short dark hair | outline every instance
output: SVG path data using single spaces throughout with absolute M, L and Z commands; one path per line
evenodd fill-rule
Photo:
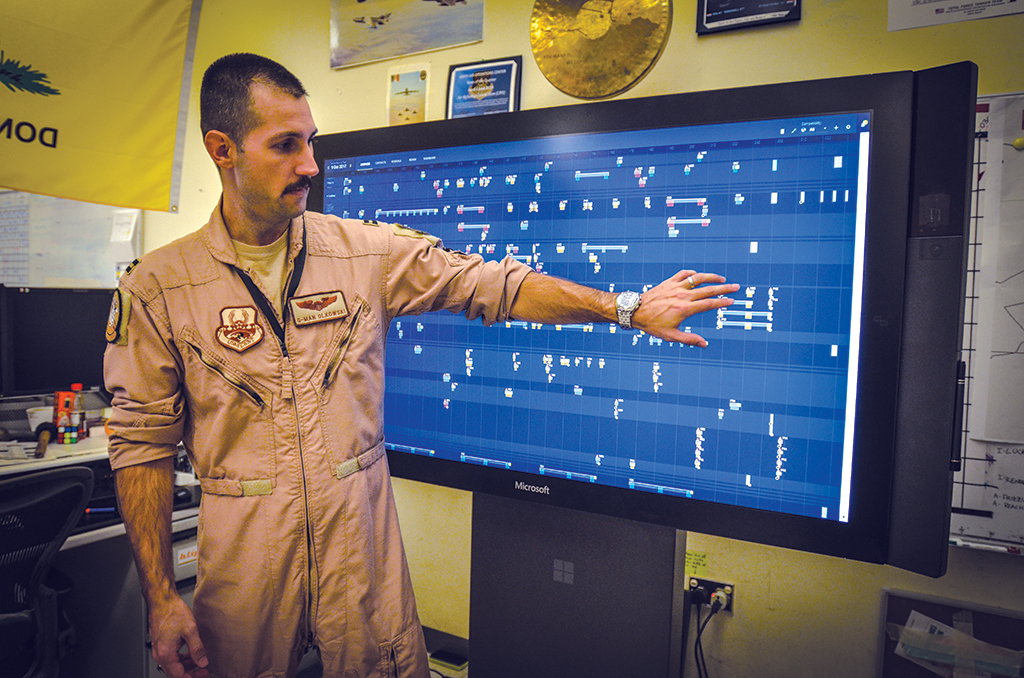
M 260 118 L 252 103 L 251 86 L 258 83 L 277 88 L 297 98 L 308 95 L 299 79 L 277 62 L 255 54 L 238 53 L 222 57 L 209 66 L 203 77 L 200 96 L 200 121 L 201 131 L 204 136 L 211 130 L 217 130 L 224 133 L 236 143 L 240 145 L 248 134 L 259 125 Z

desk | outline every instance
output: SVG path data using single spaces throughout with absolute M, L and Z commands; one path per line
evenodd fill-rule
M 0 459 L 0 477 L 8 475 L 21 474 L 65 466 L 83 464 L 88 462 L 104 460 L 108 458 L 107 449 L 107 437 L 100 433 L 73 444 L 60 444 L 52 443 L 47 446 L 46 454 L 43 458 L 24 461 L 16 461 Z

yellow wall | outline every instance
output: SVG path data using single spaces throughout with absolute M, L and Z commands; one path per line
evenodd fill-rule
M 198 91 L 203 71 L 215 58 L 234 51 L 254 51 L 279 60 L 295 72 L 311 93 L 310 105 L 322 133 L 384 126 L 387 68 L 400 63 L 427 62 L 431 65 L 430 118 L 442 119 L 448 65 L 512 55 L 524 55 L 522 95 L 523 109 L 579 103 L 546 82 L 532 59 L 528 33 L 532 3 L 527 0 L 487 0 L 483 43 L 336 71 L 328 68 L 330 0 L 306 0 L 292 4 L 267 0 L 204 0 L 196 50 L 179 209 L 178 214 L 145 213 L 145 249 L 149 251 L 204 224 L 219 194 L 218 178 L 202 147 L 198 119 Z M 979 92 L 989 94 L 1024 91 L 1024 15 L 888 33 L 886 0 L 820 0 L 804 3 L 802 21 L 697 38 L 695 31 L 695 0 L 676 1 L 672 32 L 663 55 L 647 77 L 623 96 L 632 97 L 897 70 L 915 70 L 967 59 L 977 62 L 980 70 Z
M 1024 558 L 954 549 L 950 559 L 950 574 L 937 582 L 888 568 L 690 534 L 689 549 L 709 554 L 709 577 L 737 584 L 736 613 L 717 622 L 709 629 L 705 653 L 715 676 L 873 676 L 877 659 L 881 590 L 890 587 L 972 601 L 987 591 L 987 603 L 1024 611 Z M 236 51 L 255 51 L 278 60 L 294 71 L 311 93 L 310 104 L 322 134 L 384 125 L 388 66 L 427 61 L 431 68 L 430 119 L 443 118 L 446 73 L 450 64 L 523 54 L 523 109 L 576 103 L 546 82 L 531 57 L 528 32 L 532 1 L 486 0 L 484 43 L 332 72 L 328 65 L 330 0 L 203 0 L 182 178 L 181 208 L 177 214 L 145 213 L 145 247 L 148 252 L 204 224 L 220 193 L 216 174 L 202 147 L 198 125 L 198 88 L 204 68 L 217 57 Z M 818 0 L 804 3 L 802 21 L 699 38 L 694 34 L 695 1 L 676 1 L 673 28 L 664 54 L 649 75 L 624 97 L 631 97 L 885 71 L 925 68 L 968 58 L 979 65 L 981 94 L 1024 91 L 1024 15 L 891 33 L 887 31 L 887 0 Z M 421 616 L 426 625 L 467 637 L 471 495 L 467 493 L 396 480 L 395 485 Z

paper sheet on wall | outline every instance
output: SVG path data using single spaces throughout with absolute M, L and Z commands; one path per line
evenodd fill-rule
M 122 210 L 108 206 L 13 191 L 0 191 L 0 283 L 8 286 L 110 288 L 117 287 L 118 264 L 131 262 L 135 257 L 141 229 L 141 210 Z
M 893 31 L 958 22 L 1019 13 L 1024 13 L 1024 9 L 1017 0 L 889 0 L 888 11 L 888 30 Z
M 1011 146 L 1014 139 L 1024 137 L 1024 96 L 991 97 L 986 115 L 979 115 L 979 139 L 972 240 L 978 249 L 979 262 L 975 267 L 968 329 L 971 346 L 971 361 L 968 402 L 965 418 L 967 437 L 964 452 L 964 470 L 955 487 L 952 535 L 1018 545 L 1024 544 L 1024 153 Z
M 1017 151 L 1011 144 L 1015 138 L 1024 137 L 1024 97 L 996 97 L 990 102 L 989 157 L 985 170 L 984 221 L 980 228 L 981 260 L 976 289 L 979 311 L 977 318 L 978 356 L 974 374 L 973 411 L 971 415 L 971 437 L 982 440 L 1024 444 L 1024 151 Z

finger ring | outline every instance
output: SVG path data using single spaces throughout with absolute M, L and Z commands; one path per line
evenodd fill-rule
M 694 289 L 696 285 L 692 275 L 685 280 L 688 284 L 688 289 Z

